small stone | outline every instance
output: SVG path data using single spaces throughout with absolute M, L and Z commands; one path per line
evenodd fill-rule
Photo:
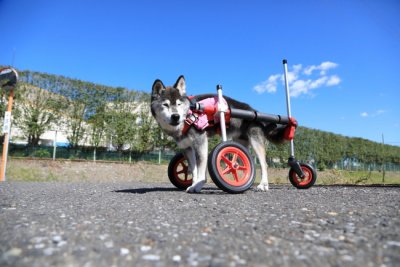
M 104 240 L 109 236 L 106 234 L 102 235 L 99 235 L 99 239 L 102 240 Z
M 152 261 L 156 261 L 160 260 L 160 256 L 159 255 L 149 254 L 145 254 L 147 255 L 143 255 L 142 259 Z
M 67 244 L 67 242 L 63 240 L 61 241 L 58 243 L 57 242 L 57 247 L 61 247 Z
M 174 255 L 172 258 L 173 261 L 176 262 L 180 262 L 181 260 L 181 256 L 179 255 Z
M 390 246 L 395 246 L 400 247 L 400 242 L 396 241 L 387 241 L 387 243 L 386 244 Z
M 125 256 L 129 254 L 130 253 L 129 249 L 125 248 L 121 248 L 120 250 L 120 254 L 121 256 Z
M 348 255 L 344 255 L 341 257 L 343 261 L 353 261 L 354 259 L 352 256 Z
M 55 235 L 52 239 L 52 240 L 54 243 L 58 243 L 62 241 L 62 237 L 58 235 L 56 237 Z
M 114 247 L 114 245 L 113 241 L 109 241 L 104 243 L 105 247 L 109 249 Z
M 147 252 L 147 251 L 151 250 L 151 246 L 141 246 L 140 250 L 143 252 Z
M 53 254 L 55 251 L 55 249 L 51 247 L 44 249 L 43 252 L 45 256 L 49 256 L 53 255 Z
M 11 248 L 11 249 L 7 251 L 4 255 L 5 258 L 10 257 L 17 257 L 21 255 L 22 253 L 22 249 L 18 248 Z
M 37 249 L 41 249 L 45 247 L 45 244 L 41 243 L 36 243 L 38 244 L 35 244 L 34 248 Z
M 35 237 L 33 238 L 29 241 L 35 244 L 36 244 L 40 243 L 46 239 L 48 238 L 42 237 Z
M 235 261 L 239 264 L 245 265 L 247 263 L 246 260 L 242 259 L 237 255 L 235 255 L 232 257 L 234 261 Z

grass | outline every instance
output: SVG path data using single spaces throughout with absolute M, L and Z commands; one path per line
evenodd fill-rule
M 364 185 L 373 184 L 400 184 L 400 172 L 386 172 L 383 181 L 383 173 L 378 171 L 356 171 L 334 170 L 328 170 L 324 172 L 323 171 L 320 178 L 318 178 L 318 184 L 357 184 Z
M 360 185 L 383 184 L 400 184 L 400 172 L 386 172 L 384 181 L 383 183 L 382 176 L 382 172 L 376 171 L 355 171 L 339 170 L 333 169 L 331 170 L 317 171 L 317 179 L 316 184 L 323 185 L 335 185 L 339 184 Z M 270 183 L 277 184 L 284 184 L 289 183 L 288 179 L 288 175 L 289 169 L 279 169 L 269 168 L 269 179 Z M 258 168 L 257 171 L 256 183 L 260 183 L 260 171 Z
M 79 162 L 69 161 L 31 160 L 23 160 L 13 159 L 8 166 L 7 171 L 7 181 L 29 181 L 33 182 L 50 181 L 54 182 L 85 181 L 101 182 L 102 181 L 130 181 L 159 182 L 168 182 L 167 171 L 168 164 L 159 165 L 155 163 L 143 162 L 118 164 L 114 163 L 95 163 L 88 161 Z M 400 185 L 400 172 L 386 172 L 384 183 L 382 181 L 382 172 L 374 171 L 370 172 L 366 171 L 354 171 L 336 170 L 317 171 L 317 184 L 324 185 L 347 184 L 352 185 L 356 184 L 361 185 L 376 184 L 395 184 Z M 269 168 L 268 171 L 270 183 L 277 184 L 288 184 L 288 168 Z M 260 168 L 256 168 L 256 183 L 260 183 Z
M 59 180 L 59 176 L 58 178 L 57 175 L 52 172 L 48 172 L 46 173 L 39 169 L 25 168 L 18 168 L 16 169 L 9 169 L 7 172 L 7 178 L 9 177 L 13 177 L 11 181 L 19 181 L 40 182 L 47 182 L 54 181 L 54 182 Z

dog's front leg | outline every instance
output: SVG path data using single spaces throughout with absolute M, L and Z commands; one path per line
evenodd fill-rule
M 188 162 L 190 175 L 191 173 L 192 175 L 193 183 L 195 183 L 197 181 L 198 177 L 198 173 L 196 160 L 196 156 L 194 151 L 191 147 L 187 147 L 183 152 Z
M 193 183 L 186 191 L 190 193 L 199 193 L 206 182 L 207 155 L 208 153 L 208 141 L 207 136 L 204 132 L 200 138 L 195 138 L 197 139 L 193 141 L 192 151 L 195 156 L 197 171 L 197 176 L 194 169 L 193 172 Z

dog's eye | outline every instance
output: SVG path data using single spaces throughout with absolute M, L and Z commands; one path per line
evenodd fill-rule
M 165 103 L 162 105 L 167 108 L 169 108 L 169 104 Z

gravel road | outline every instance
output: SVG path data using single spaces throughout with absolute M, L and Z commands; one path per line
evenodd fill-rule
M 245 194 L 235 195 L 226 194 L 210 184 L 199 194 L 188 194 L 174 189 L 169 183 L 119 183 L 5 182 L 0 184 L 0 266 L 202 266 L 400 266 L 400 187 L 366 187 L 316 186 L 308 190 L 297 190 L 288 185 L 274 186 L 266 193 L 249 190 Z

